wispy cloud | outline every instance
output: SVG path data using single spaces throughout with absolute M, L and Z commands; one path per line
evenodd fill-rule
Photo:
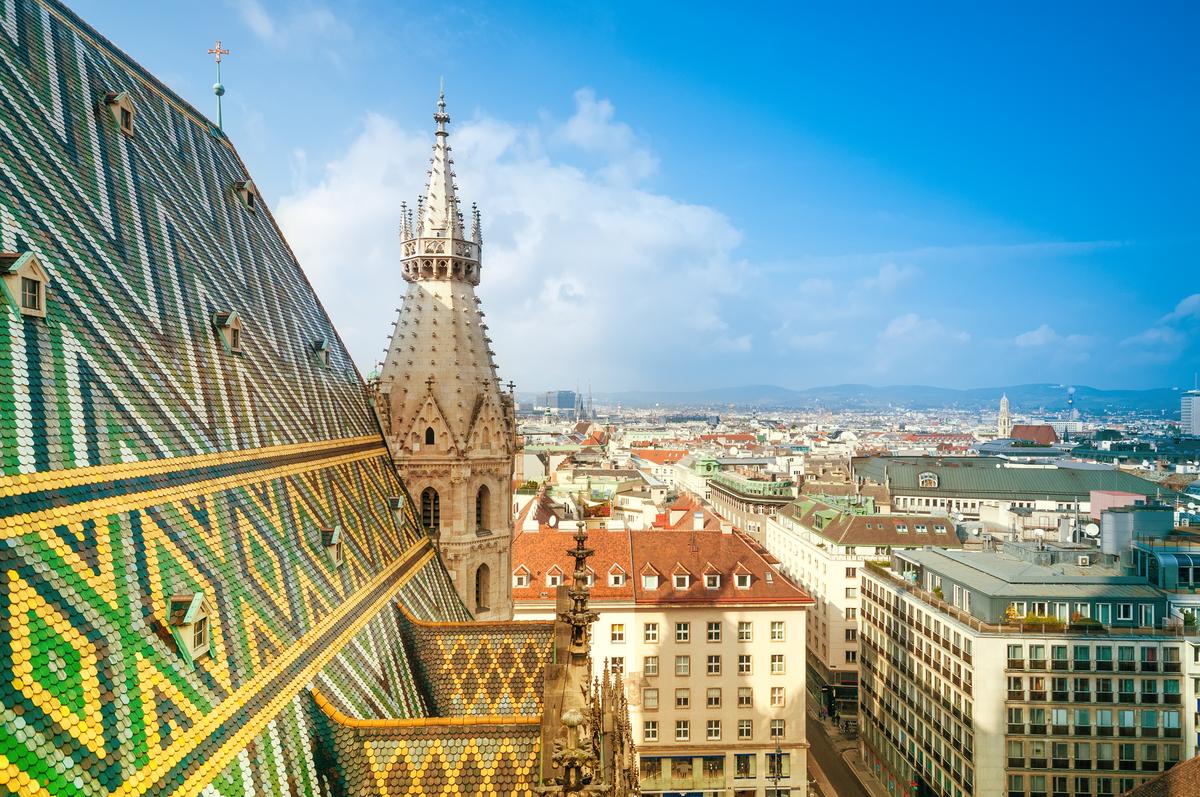
M 278 48 L 294 49 L 299 52 L 317 40 L 323 43 L 322 50 L 328 50 L 330 42 L 342 42 L 352 37 L 352 29 L 328 7 L 321 5 L 294 6 L 273 16 L 259 0 L 231 0 L 243 21 L 255 36 L 265 43 Z
M 1052 345 L 1069 346 L 1078 346 L 1086 344 L 1091 340 L 1088 336 L 1077 334 L 1060 335 L 1054 328 L 1047 324 L 1042 324 L 1037 328 L 1018 335 L 1012 340 L 1017 347 L 1028 348 L 1043 347 Z

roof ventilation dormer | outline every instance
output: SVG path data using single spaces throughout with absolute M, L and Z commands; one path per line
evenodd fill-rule
M 101 99 L 101 105 L 107 109 L 123 134 L 132 137 L 134 132 L 135 109 L 131 95 L 125 91 L 119 92 L 106 92 Z
M 336 569 L 344 563 L 344 547 L 341 526 L 325 527 L 321 531 L 321 540 L 322 546 L 331 566 Z
M 246 208 L 252 211 L 256 210 L 261 198 L 260 194 L 253 180 L 248 179 L 243 181 L 238 181 L 233 184 L 234 190 L 239 199 Z
M 209 614 L 203 592 L 174 594 L 168 599 L 169 621 L 170 630 L 176 641 L 177 649 L 190 666 L 194 666 L 195 659 L 210 652 L 210 637 Z
M 326 339 L 322 338 L 315 341 L 311 344 L 311 353 L 316 362 L 323 367 L 329 367 L 330 342 Z
M 50 276 L 34 252 L 14 253 L 0 252 L 0 276 L 6 300 L 16 308 L 22 316 L 46 317 L 46 288 Z
M 227 353 L 237 354 L 242 352 L 242 329 L 243 325 L 239 315 L 236 311 L 224 311 L 213 314 L 213 324 Z

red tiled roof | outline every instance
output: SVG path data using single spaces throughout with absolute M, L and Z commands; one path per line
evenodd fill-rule
M 1043 424 L 1039 425 L 1027 425 L 1019 424 L 1013 426 L 1010 437 L 1017 440 L 1028 441 L 1043 445 L 1049 445 L 1059 442 L 1059 437 L 1052 426 Z
M 1124 797 L 1182 797 L 1200 794 L 1200 757 L 1195 757 L 1177 765 L 1126 793 Z
M 661 578 L 657 590 L 647 590 L 642 587 L 640 577 L 633 585 L 637 604 L 685 605 L 692 604 L 785 603 L 812 604 L 813 599 L 772 567 L 748 542 L 740 532 L 728 533 L 673 531 L 631 532 L 633 558 L 639 565 L 648 564 L 661 573 L 671 573 L 681 568 L 691 573 L 702 573 L 709 564 L 721 575 L 719 588 L 707 589 L 703 576 L 691 579 L 688 589 L 676 589 L 671 578 Z M 751 586 L 747 589 L 737 589 L 734 576 L 740 564 L 751 572 Z
M 671 464 L 680 460 L 689 453 L 685 450 L 673 449 L 659 449 L 641 448 L 631 450 L 631 455 L 662 465 Z
M 757 439 L 755 435 L 750 433 L 718 433 L 716 434 L 703 434 L 698 437 L 702 441 L 715 442 L 715 441 L 738 442 L 755 442 Z

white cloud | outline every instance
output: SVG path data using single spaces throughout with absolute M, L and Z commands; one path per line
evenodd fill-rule
M 1185 298 L 1178 303 L 1173 311 L 1164 317 L 1163 321 L 1168 323 L 1172 322 L 1195 319 L 1200 319 L 1200 293 L 1196 293 Z
M 628 183 L 649 177 L 657 171 L 658 161 L 649 150 L 639 144 L 631 128 L 623 122 L 614 122 L 615 108 L 608 99 L 597 99 L 592 88 L 582 88 L 575 93 L 576 112 L 559 130 L 559 137 L 582 151 L 603 156 L 607 161 L 601 172 L 609 180 Z
M 1200 293 L 1189 295 L 1178 302 L 1173 310 L 1165 315 L 1153 326 L 1121 341 L 1122 347 L 1137 353 L 1142 361 L 1159 363 L 1172 362 L 1195 344 L 1200 334 Z
M 1019 347 L 1028 348 L 1052 345 L 1064 347 L 1085 345 L 1092 340 L 1088 336 L 1076 334 L 1061 335 L 1054 328 L 1047 324 L 1042 324 L 1037 328 L 1016 336 L 1012 341 Z
M 899 266 L 890 261 L 884 263 L 874 275 L 861 279 L 858 284 L 864 289 L 875 290 L 886 293 L 892 291 L 900 285 L 916 276 L 920 270 L 912 266 Z
M 728 323 L 727 305 L 752 269 L 733 255 L 742 237 L 721 212 L 648 191 L 629 180 L 640 171 L 628 165 L 630 154 L 641 148 L 626 126 L 614 121 L 610 104 L 582 91 L 571 119 L 524 125 L 484 117 L 451 126 L 461 201 L 477 202 L 485 215 L 481 296 L 503 376 L 514 378 L 523 389 L 547 388 L 588 378 L 611 387 L 661 385 L 703 362 L 707 352 L 717 347 L 731 357 L 752 350 L 752 335 Z M 357 361 L 366 371 L 382 356 L 394 314 L 406 287 L 399 273 L 399 203 L 423 193 L 432 129 L 407 129 L 388 117 L 372 113 L 344 154 L 319 169 L 299 158 L 300 167 L 319 176 L 278 202 L 279 222 Z M 588 169 L 550 154 L 543 145 L 545 141 L 571 141 L 602 157 Z M 614 163 L 627 179 L 613 180 Z
M 286 47 L 319 41 L 343 40 L 350 37 L 351 29 L 326 6 L 310 5 L 300 8 L 294 8 L 273 17 L 259 0 L 231 0 L 245 24 L 262 41 L 275 47 Z

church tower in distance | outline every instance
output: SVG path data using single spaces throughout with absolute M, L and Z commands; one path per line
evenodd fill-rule
M 376 385 L 376 407 L 397 468 L 408 487 L 419 514 L 434 539 L 464 603 L 481 620 L 511 619 L 512 480 L 516 433 L 513 397 L 502 391 L 475 287 L 480 282 L 482 237 L 479 212 L 472 207 L 469 238 L 458 204 L 443 92 L 438 103 L 436 137 L 425 197 L 419 197 L 415 212 L 401 204 L 402 275 L 409 284 Z

